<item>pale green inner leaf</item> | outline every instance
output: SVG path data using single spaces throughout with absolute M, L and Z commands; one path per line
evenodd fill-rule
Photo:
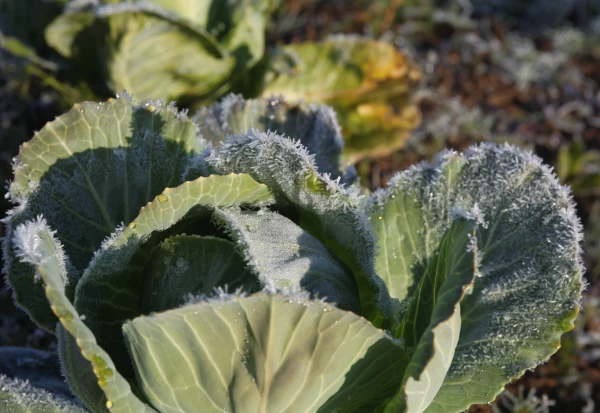
M 360 206 L 360 199 L 355 188 L 346 188 L 316 172 L 314 162 L 304 148 L 290 139 L 271 133 L 263 133 L 253 130 L 244 135 L 238 135 L 216 149 L 208 160 L 209 164 L 218 173 L 248 173 L 259 182 L 266 184 L 273 192 L 277 202 L 277 208 L 284 213 L 294 217 L 301 227 L 322 243 L 350 268 L 354 276 L 360 298 L 362 314 L 376 326 L 382 326 L 385 318 L 391 316 L 391 304 L 385 286 L 374 270 L 374 240 Z
M 386 411 L 391 412 L 405 408 L 411 413 L 421 413 L 431 402 L 441 386 L 452 360 L 459 337 L 461 324 L 460 311 L 460 303 L 468 289 L 472 287 L 476 270 L 476 249 L 471 243 L 476 234 L 473 221 L 456 219 L 447 231 L 421 279 L 400 325 L 395 332 L 395 336 L 402 339 L 412 356 L 404 377 L 405 387 L 390 404 Z
M 124 325 L 124 331 L 142 388 L 155 407 L 162 412 L 194 411 L 200 405 L 205 412 L 224 412 L 258 411 L 266 413 L 306 413 L 319 411 L 327 403 L 327 411 L 331 412 L 344 405 L 344 412 L 365 411 L 364 406 L 379 406 L 397 389 L 407 358 L 399 347 L 363 318 L 317 301 L 309 301 L 302 296 L 273 296 L 258 294 L 250 297 L 194 304 L 149 317 L 139 317 Z M 381 357 L 388 362 L 377 379 L 361 375 L 371 363 L 381 366 Z M 353 371 L 354 364 L 362 362 L 363 371 Z M 335 395 L 351 388 L 352 394 L 344 393 L 342 398 Z

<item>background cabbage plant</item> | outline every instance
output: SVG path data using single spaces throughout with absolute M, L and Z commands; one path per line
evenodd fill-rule
M 352 162 L 366 156 L 381 156 L 403 146 L 411 131 L 419 126 L 421 119 L 420 112 L 412 99 L 421 75 L 416 67 L 405 54 L 398 51 L 392 44 L 356 36 L 334 36 L 319 42 L 305 42 L 284 46 L 281 52 L 295 63 L 291 70 L 283 71 L 267 81 L 262 94 L 266 96 L 283 96 L 289 100 L 303 100 L 322 103 L 332 106 L 338 115 L 346 141 L 345 157 Z
M 539 158 L 512 147 L 487 144 L 471 147 L 464 153 L 442 152 L 433 165 L 419 164 L 395 176 L 387 188 L 366 197 L 339 160 L 342 142 L 333 111 L 325 107 L 270 100 L 246 101 L 234 96 L 198 114 L 195 123 L 163 101 L 135 104 L 127 96 L 104 103 L 84 102 L 48 124 L 23 146 L 15 162 L 10 197 L 16 206 L 6 219 L 5 270 L 17 303 L 45 328 L 58 334 L 62 372 L 77 400 L 51 389 L 57 372 L 45 372 L 46 380 L 26 381 L 1 375 L 0 402 L 11 411 L 58 411 L 129 412 L 387 412 L 460 412 L 472 404 L 491 401 L 508 381 L 547 359 L 559 348 L 561 335 L 572 328 L 581 293 L 580 229 L 569 192 Z M 41 360 L 48 355 L 14 349 L 10 357 Z
M 79 66 L 80 70 L 87 70 L 106 80 L 108 87 L 115 92 L 127 89 L 141 99 L 164 97 L 169 99 L 184 98 L 207 99 L 217 94 L 220 88 L 226 88 L 236 73 L 236 65 L 240 70 L 251 66 L 262 57 L 264 49 L 264 35 L 267 3 L 262 1 L 239 1 L 227 2 L 211 1 L 189 2 L 177 1 L 173 2 L 156 0 L 151 2 L 103 2 L 117 4 L 92 4 L 84 2 L 71 2 L 63 13 L 55 19 L 46 30 L 46 38 L 50 46 Z
M 420 112 L 412 100 L 420 75 L 414 63 L 391 43 L 358 36 L 335 36 L 319 42 L 304 42 L 267 48 L 265 39 L 270 16 L 280 2 L 274 0 L 190 1 L 172 1 L 162 0 L 140 1 L 71 1 L 45 28 L 46 43 L 66 59 L 74 77 L 83 79 L 98 96 L 115 94 L 126 90 L 139 100 L 165 98 L 187 103 L 195 107 L 212 103 L 230 93 L 242 94 L 245 98 L 268 97 L 284 97 L 290 102 L 301 101 L 324 103 L 336 109 L 346 140 L 345 160 L 354 161 L 366 156 L 382 156 L 390 150 L 402 147 L 409 135 L 420 123 Z

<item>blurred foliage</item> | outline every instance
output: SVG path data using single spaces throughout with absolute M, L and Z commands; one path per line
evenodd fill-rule
M 42 49 L 45 45 L 44 34 L 44 29 L 61 11 L 67 0 L 0 0 L 0 32 L 6 36 L 15 37 L 36 50 Z
M 561 147 L 558 154 L 557 171 L 560 180 L 571 187 L 575 196 L 595 195 L 600 197 L 600 151 L 590 150 L 586 150 L 584 142 L 578 141 Z
M 292 71 L 280 74 L 266 86 L 263 95 L 282 95 L 288 100 L 314 101 L 332 106 L 338 115 L 346 142 L 346 158 L 353 162 L 366 155 L 375 156 L 385 154 L 403 145 L 409 134 L 420 123 L 420 114 L 411 97 L 420 79 L 420 73 L 410 60 L 388 43 L 352 36 L 335 36 L 320 42 L 306 42 L 284 46 L 284 53 L 298 62 Z
M 596 200 L 593 206 L 587 221 L 587 225 L 585 227 L 585 242 L 584 246 L 586 253 L 586 260 L 588 264 L 588 272 L 590 280 L 597 282 L 600 280 L 600 201 Z M 600 344 L 600 339 L 598 343 Z
M 269 17 L 282 3 L 278 0 L 240 0 L 230 1 L 204 0 L 195 2 L 158 0 L 144 1 L 130 0 L 70 1 L 60 13 L 64 2 L 47 2 L 43 0 L 26 0 L 26 4 L 15 6 L 8 0 L 2 0 L 11 11 L 10 22 L 19 22 L 28 9 L 52 8 L 52 12 L 44 12 L 45 21 L 32 20 L 31 36 L 24 32 L 4 37 L 4 50 L 22 59 L 28 73 L 55 90 L 68 105 L 86 99 L 103 98 L 125 90 L 139 100 L 165 98 L 193 108 L 210 103 L 230 92 L 254 98 L 264 94 L 282 94 L 289 98 L 326 103 L 335 108 L 347 139 L 347 160 L 352 161 L 367 155 L 377 156 L 402 146 L 409 134 L 420 122 L 420 115 L 411 98 L 420 78 L 419 72 L 410 59 L 389 42 L 357 37 L 336 37 L 320 42 L 307 42 L 266 49 L 266 34 Z M 365 0 L 358 3 L 357 10 L 363 8 L 383 13 L 382 19 L 374 19 L 373 24 L 382 29 L 391 27 L 402 2 L 392 0 L 387 4 L 377 3 L 371 8 Z M 27 40 L 34 35 L 38 36 L 31 47 Z M 40 34 L 45 30 L 45 44 Z
M 58 79 L 59 65 L 53 61 L 47 60 L 39 56 L 34 49 L 28 46 L 15 37 L 5 37 L 0 32 L 0 54 L 3 50 L 7 54 L 2 62 L 0 63 L 3 67 L 4 74 L 10 78 L 12 82 L 21 83 L 25 89 L 34 78 L 44 86 L 52 89 L 58 94 L 58 98 L 63 107 L 68 107 L 76 102 L 87 100 L 92 100 L 96 97 L 86 82 L 80 81 L 78 85 L 74 86 Z
M 499 396 L 499 402 L 491 407 L 494 413 L 502 413 L 506 411 L 510 413 L 548 413 L 550 407 L 555 405 L 555 401 L 549 399 L 547 395 L 544 395 L 540 398 L 536 396 L 536 389 L 531 389 L 524 395 L 524 388 L 521 386 L 515 396 L 511 391 L 507 390 Z
M 406 20 L 423 19 L 431 19 L 440 21 L 440 19 L 450 19 L 457 22 L 469 18 L 493 17 L 502 19 L 509 26 L 528 31 L 537 30 L 568 24 L 572 24 L 582 27 L 589 26 L 596 17 L 600 16 L 600 0 L 533 0 L 529 1 L 517 0 L 404 0 L 402 6 L 398 12 L 398 16 Z M 391 0 L 375 0 L 372 5 L 373 9 L 380 9 Z

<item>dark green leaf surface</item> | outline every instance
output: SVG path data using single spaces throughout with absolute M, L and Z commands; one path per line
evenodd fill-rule
M 470 236 L 475 236 L 475 230 L 472 222 L 460 219 L 454 222 L 442 239 L 440 246 L 434 254 L 413 295 L 409 300 L 408 308 L 394 334 L 395 338 L 402 338 L 408 348 L 416 348 L 423 334 L 436 321 L 432 314 L 437 313 L 442 317 L 452 313 L 454 306 L 462 300 L 465 289 L 471 285 L 475 278 L 476 263 L 474 253 L 470 244 Z M 438 323 L 444 319 L 437 320 Z
M 178 235 L 168 238 L 151 251 L 151 257 L 145 266 L 141 309 L 143 314 L 168 310 L 180 306 L 184 303 L 187 296 L 212 295 L 216 287 L 225 287 L 230 291 L 235 291 L 238 287 L 248 292 L 259 290 L 258 278 L 248 270 L 243 259 L 235 250 L 235 244 L 227 240 L 215 237 L 188 235 Z
M 71 299 L 77 281 L 103 240 L 120 224 L 130 222 L 137 214 L 139 208 L 167 187 L 180 184 L 182 175 L 193 165 L 200 150 L 195 135 L 195 126 L 170 107 L 136 107 L 128 99 L 118 99 L 103 103 L 85 102 L 77 105 L 66 114 L 49 123 L 21 148 L 14 167 L 15 176 L 10 188 L 11 198 L 19 204 L 8 219 L 8 237 L 19 224 L 43 215 L 64 245 L 73 265 L 70 269 L 66 294 Z M 41 326 L 53 330 L 57 321 L 48 307 L 42 288 L 32 283 L 35 272 L 15 259 L 13 250 L 5 243 L 6 270 L 17 301 Z
M 109 411 L 106 405 L 106 396 L 103 391 L 97 383 L 97 378 L 93 370 L 92 364 L 82 355 L 80 350 L 74 337 L 61 324 L 56 328 L 56 333 L 58 341 L 58 351 L 61 362 L 60 364 L 62 372 L 70 390 L 80 400 L 94 413 L 108 413 Z
M 367 412 L 382 404 L 398 388 L 407 358 L 401 348 L 367 321 L 350 312 L 346 312 L 318 301 L 309 301 L 306 296 L 265 295 L 261 293 L 248 297 L 236 297 L 190 305 L 149 317 L 139 317 L 125 324 L 124 331 L 144 393 L 161 412 L 176 412 L 195 411 L 201 405 L 204 412 L 224 412 L 257 411 L 262 413 Z M 380 368 L 374 376 L 372 366 Z

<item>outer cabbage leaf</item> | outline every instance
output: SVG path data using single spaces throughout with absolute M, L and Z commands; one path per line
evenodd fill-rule
M 285 212 L 286 216 L 294 216 L 301 227 L 322 243 L 347 265 L 352 272 L 360 295 L 362 314 L 377 326 L 381 326 L 387 317 L 391 316 L 391 304 L 385 285 L 374 271 L 374 240 L 367 221 L 360 207 L 360 199 L 357 188 L 347 189 L 317 172 L 313 159 L 302 145 L 287 138 L 270 133 L 262 133 L 252 129 L 248 134 L 232 136 L 222 145 L 213 151 L 207 162 L 217 173 L 248 173 L 257 181 L 266 184 L 272 192 L 276 200 L 275 206 Z
M 20 259 L 25 263 L 35 268 L 38 277 L 43 281 L 44 289 L 52 310 L 66 330 L 74 337 L 83 357 L 89 361 L 97 378 L 97 383 L 104 392 L 107 398 L 106 405 L 113 413 L 150 413 L 155 411 L 137 398 L 131 391 L 131 387 L 116 369 L 110 357 L 97 343 L 93 334 L 82 320 L 77 312 L 65 294 L 65 281 L 68 277 L 66 270 L 67 263 L 61 245 L 52 232 L 44 219 L 40 218 L 36 221 L 29 221 L 17 227 L 10 241 L 14 244 Z
M 218 41 L 201 27 L 189 21 L 150 4 L 126 4 L 98 6 L 91 10 L 72 10 L 63 14 L 53 21 L 46 31 L 47 42 L 64 56 L 87 66 L 90 60 L 99 65 L 107 76 L 107 84 L 115 92 L 127 90 L 139 99 L 175 99 L 187 96 L 203 98 L 215 93 L 229 78 L 235 65 L 234 59 L 219 45 Z
M 576 314 L 581 293 L 580 228 L 569 193 L 540 159 L 510 146 L 501 147 L 486 144 L 469 149 L 463 156 L 448 152 L 441 155 L 434 166 L 420 164 L 401 173 L 392 180 L 388 190 L 374 194 L 369 212 L 377 234 L 382 252 L 378 259 L 378 269 L 389 263 L 389 275 L 382 275 L 394 297 L 403 298 L 411 295 L 434 256 L 435 250 L 455 213 L 464 215 L 481 223 L 473 243 L 479 253 L 477 275 L 472 291 L 461 303 L 461 333 L 452 364 L 443 385 L 426 412 L 459 412 L 472 404 L 490 401 L 502 390 L 504 384 L 545 360 L 560 347 L 560 335 L 571 329 Z M 399 234 L 395 241 L 390 235 L 395 232 Z
M 77 281 L 104 239 L 122 222 L 131 222 L 141 206 L 168 186 L 175 186 L 182 182 L 182 175 L 196 164 L 198 155 L 202 148 L 196 137 L 195 125 L 171 107 L 166 107 L 159 102 L 136 107 L 128 99 L 118 99 L 103 103 L 85 102 L 77 105 L 66 114 L 49 123 L 28 142 L 23 145 L 14 165 L 14 180 L 10 186 L 10 196 L 18 205 L 7 219 L 8 241 L 12 232 L 19 224 L 43 214 L 51 227 L 57 230 L 58 236 L 71 260 L 66 294 L 71 299 Z M 17 302 L 44 328 L 53 330 L 57 321 L 48 306 L 42 287 L 33 283 L 35 272 L 15 259 L 15 252 L 7 240 L 4 244 L 5 268 Z
M 450 225 L 454 199 L 447 196 L 438 196 L 447 192 L 447 188 L 454 188 L 458 181 L 458 174 L 466 161 L 460 156 L 448 156 L 440 166 L 435 181 L 431 181 L 426 171 L 417 176 L 411 169 L 403 173 L 417 183 L 412 189 L 409 182 L 399 188 L 375 193 L 371 198 L 368 213 L 372 227 L 378 238 L 379 253 L 376 258 L 376 269 L 378 274 L 385 282 L 392 297 L 404 300 L 411 296 L 439 245 L 446 227 Z M 425 196 L 428 202 L 422 202 Z
M 298 100 L 314 101 L 332 106 L 338 115 L 346 141 L 346 157 L 353 162 L 364 156 L 385 154 L 403 145 L 409 134 L 420 123 L 420 112 L 409 100 L 419 74 L 413 64 L 390 44 L 358 37 L 336 36 L 321 42 L 307 42 L 285 46 L 283 52 L 295 56 L 298 63 L 296 70 L 289 73 L 282 73 L 266 86 L 262 96 L 282 95 L 289 101 Z
M 269 295 L 261 293 L 248 297 L 236 297 L 193 304 L 149 317 L 139 317 L 125 324 L 123 328 L 142 388 L 155 407 L 164 412 L 195 411 L 199 405 L 207 412 L 237 411 L 284 412 L 358 412 L 373 411 L 382 406 L 390 395 L 397 391 L 407 359 L 402 349 L 383 332 L 356 315 L 318 301 L 309 301 L 307 295 L 293 296 Z
M 314 157 L 314 161 L 320 172 L 329 174 L 335 179 L 343 174 L 340 168 L 340 158 L 344 143 L 335 113 L 331 108 L 323 105 L 298 103 L 292 104 L 278 98 L 266 99 L 253 99 L 245 100 L 239 95 L 228 95 L 223 100 L 208 107 L 203 108 L 192 118 L 199 125 L 199 136 L 211 143 L 215 147 L 224 143 L 227 136 L 235 134 L 242 134 L 252 128 L 264 132 L 270 131 L 300 141 Z M 351 175 L 344 180 L 352 179 Z
M 103 413 L 110 412 L 106 406 L 107 399 L 101 387 L 97 385 L 98 381 L 92 365 L 82 354 L 78 346 L 75 338 L 66 330 L 62 324 L 59 324 L 56 329 L 56 334 L 58 341 L 58 351 L 61 363 L 61 370 L 71 393 L 77 396 L 92 412 Z

